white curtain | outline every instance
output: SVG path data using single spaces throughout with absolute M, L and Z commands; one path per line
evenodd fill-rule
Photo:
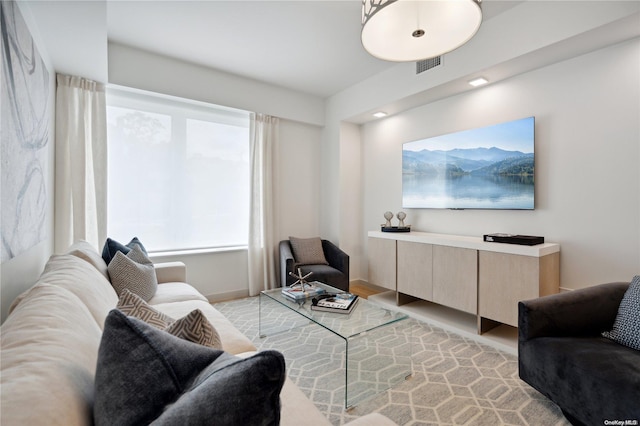
M 279 286 L 277 280 L 276 251 L 277 247 L 275 239 L 277 234 L 276 225 L 276 202 L 275 185 L 276 155 L 278 143 L 278 118 L 253 112 L 251 116 L 250 135 L 251 198 L 248 253 L 249 291 L 251 296 L 258 295 L 261 290 L 272 288 Z
M 77 77 L 57 74 L 56 110 L 56 139 L 55 222 L 55 251 L 59 253 L 65 251 L 75 240 L 84 239 L 97 248 L 101 248 L 106 238 L 107 196 L 107 141 L 105 88 L 103 84 Z

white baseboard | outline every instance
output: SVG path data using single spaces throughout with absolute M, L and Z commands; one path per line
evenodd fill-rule
M 249 295 L 248 289 L 246 290 L 239 290 L 221 293 L 211 294 L 205 296 L 209 302 L 209 303 L 213 303 L 220 302 L 248 297 Z

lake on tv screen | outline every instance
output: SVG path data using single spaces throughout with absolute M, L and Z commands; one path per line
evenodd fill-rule
M 477 176 L 469 174 L 458 176 L 441 176 L 410 174 L 403 174 L 403 208 L 410 208 L 496 209 L 534 209 L 534 180 L 532 176 Z

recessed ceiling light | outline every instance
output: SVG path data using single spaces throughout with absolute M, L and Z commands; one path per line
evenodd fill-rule
M 377 118 L 381 118 L 387 116 L 387 113 L 382 111 L 380 111 L 373 114 L 373 116 Z
M 467 82 L 472 86 L 475 87 L 483 85 L 488 83 L 488 80 L 482 77 L 471 80 L 471 81 Z

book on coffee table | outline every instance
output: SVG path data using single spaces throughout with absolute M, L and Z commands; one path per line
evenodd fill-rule
M 304 291 L 300 286 L 293 287 L 282 287 L 282 294 L 292 300 L 298 301 L 313 297 L 319 295 L 324 294 L 326 290 L 314 284 L 311 288 L 309 285 L 305 285 Z
M 347 314 L 351 313 L 355 306 L 358 300 L 358 295 L 350 295 L 346 298 L 343 294 L 342 296 L 335 296 L 321 299 L 311 305 L 312 310 Z

